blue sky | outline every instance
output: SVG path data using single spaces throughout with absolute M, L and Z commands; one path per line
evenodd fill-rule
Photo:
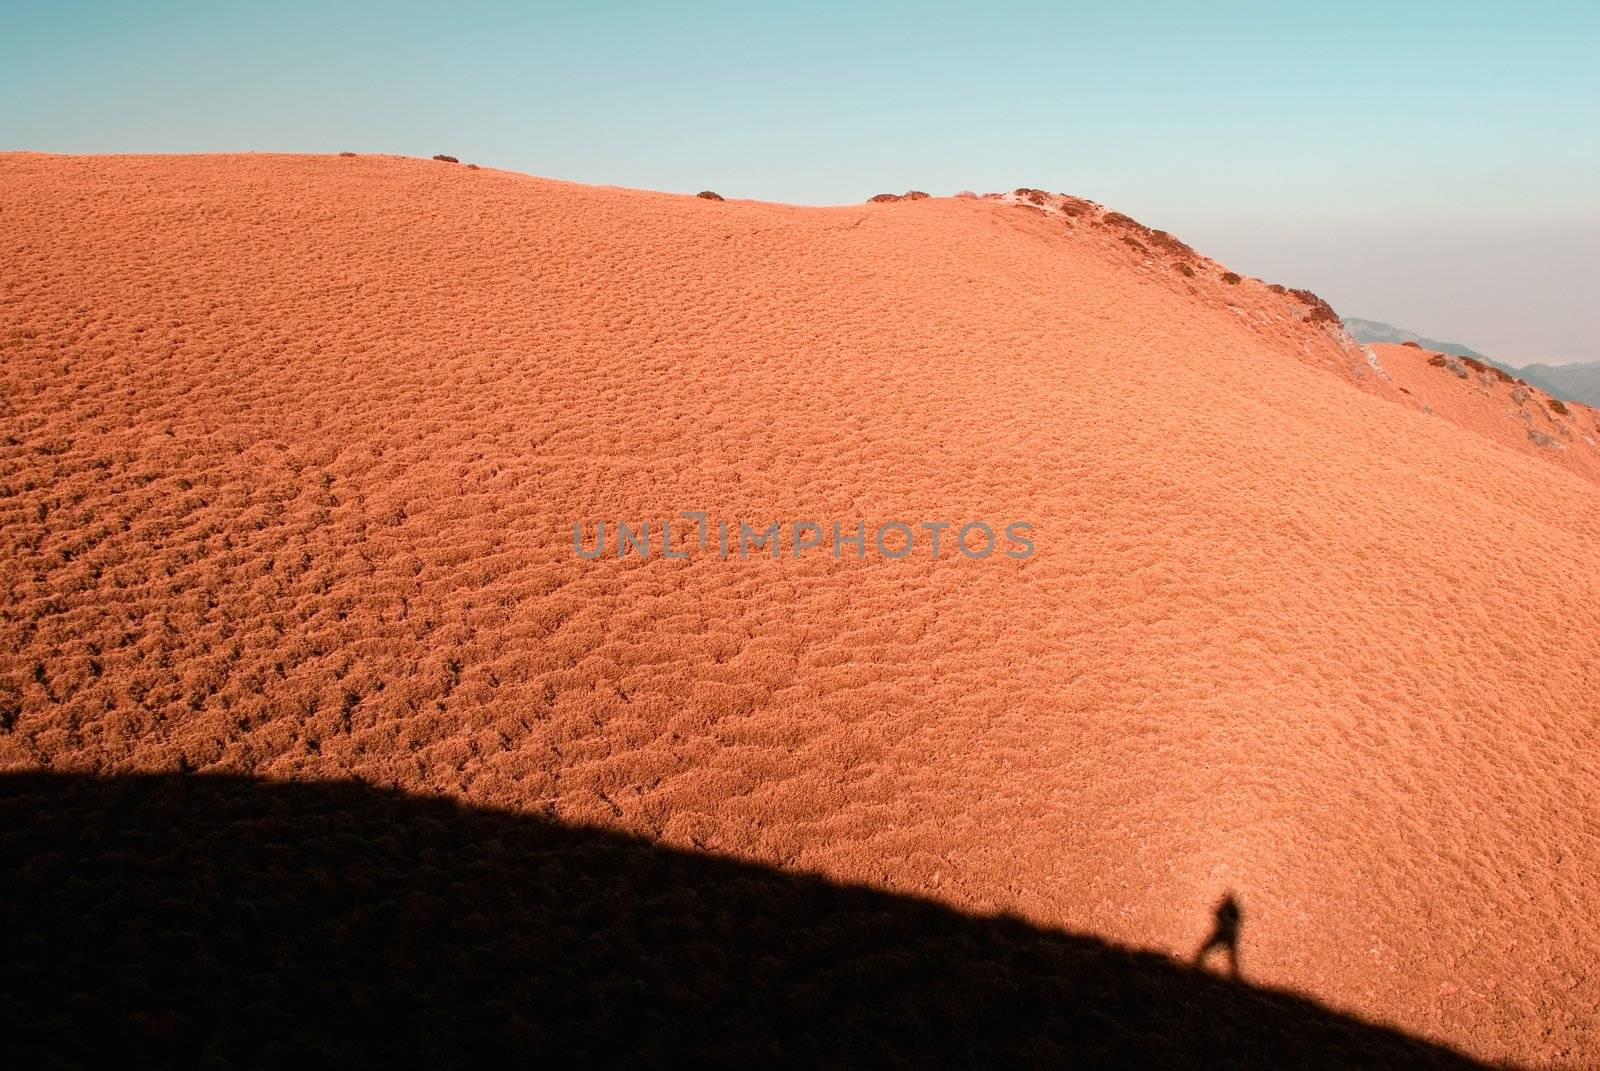
M 1507 359 L 1599 359 L 1600 199 L 1600 3 L 1302 4 L 858 5 L 409 4 L 273 5 L 33 3 L 0 5 L 0 148 L 72 152 L 299 151 L 445 152 L 489 165 L 565 179 L 806 203 L 856 202 L 882 190 L 998 190 L 1027 184 L 1089 196 L 1174 233 L 1241 270 L 1322 291 L 1340 310 L 1463 341 Z

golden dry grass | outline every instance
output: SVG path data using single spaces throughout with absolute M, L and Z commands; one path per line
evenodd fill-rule
M 1211 904 L 1228 889 L 1244 904 L 1244 975 L 1487 1058 L 1578 1065 L 1597 1056 L 1600 755 L 1600 497 L 1585 476 L 1424 411 L 1295 300 L 1250 279 L 1226 285 L 1213 264 L 1191 278 L 1090 217 L 977 197 L 816 209 L 589 187 L 412 159 L 291 156 L 0 157 L 3 600 L 0 604 L 0 768 L 109 774 L 190 769 L 288 779 L 344 777 L 579 823 L 1187 956 L 1206 935 Z M 656 521 L 686 508 L 734 521 L 1031 519 L 1039 549 L 1031 559 L 575 561 L 573 520 Z

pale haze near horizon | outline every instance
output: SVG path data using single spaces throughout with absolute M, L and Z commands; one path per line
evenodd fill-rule
M 769 11 L 734 5 L 675 8 L 464 3 L 443 10 L 360 4 L 332 13 L 306 4 L 231 9 L 195 4 L 10 5 L 0 23 L 0 148 L 62 152 L 339 151 L 452 154 L 487 165 L 569 180 L 814 204 L 856 203 L 877 192 L 999 190 L 1028 184 L 1089 197 L 1171 232 L 1240 271 L 1317 291 L 1345 315 L 1382 320 L 1433 338 L 1460 342 L 1513 364 L 1600 359 L 1600 16 L 1595 3 L 1409 5 L 1233 5 L 1215 12 L 1184 4 L 1061 7 L 998 15 L 932 4 Z

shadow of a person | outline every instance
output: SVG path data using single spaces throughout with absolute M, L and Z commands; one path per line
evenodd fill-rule
M 1240 975 L 1238 956 L 1239 934 L 1242 922 L 1242 911 L 1236 898 L 1229 891 L 1214 909 L 1213 930 L 1196 952 L 1193 962 L 1198 966 L 1204 966 L 1206 960 L 1213 951 L 1220 950 L 1227 956 L 1230 977 L 1237 979 Z

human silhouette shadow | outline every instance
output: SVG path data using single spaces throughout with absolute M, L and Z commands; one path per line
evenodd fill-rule
M 1230 891 L 1214 908 L 1213 929 L 1194 955 L 1194 962 L 1197 967 L 1204 967 L 1207 959 L 1213 951 L 1221 951 L 1227 958 L 1229 977 L 1236 979 L 1240 978 L 1238 945 L 1243 916 L 1237 900 Z
M 733 1065 L 1203 1067 L 1479 1067 L 1456 1052 L 1331 1010 L 1294 993 L 1234 982 L 1161 955 L 1007 918 L 968 916 L 931 902 L 657 845 L 643 839 L 344 783 L 280 783 L 216 776 L 91 777 L 0 775 L 0 1064 L 7 1066 L 466 1066 L 490 1061 L 585 1066 Z

